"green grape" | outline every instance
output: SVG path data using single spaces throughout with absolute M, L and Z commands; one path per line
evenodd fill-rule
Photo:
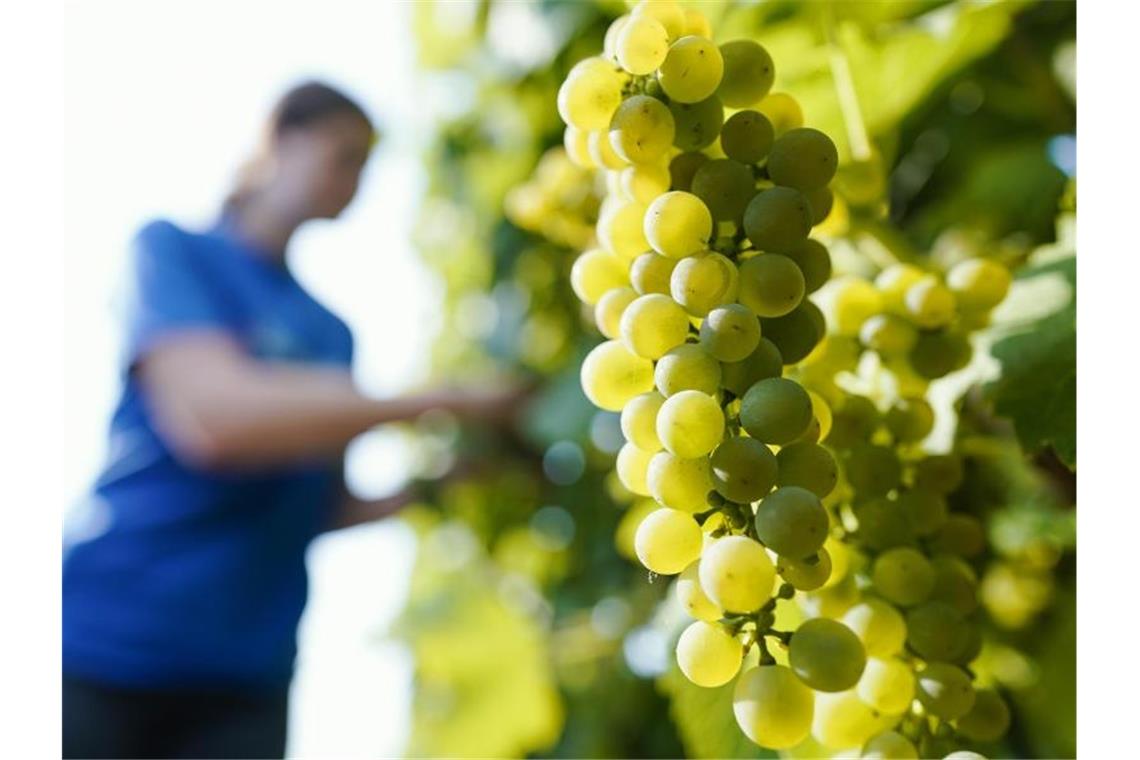
M 777 254 L 763 254 L 748 259 L 740 267 L 739 301 L 761 317 L 771 318 L 786 315 L 798 306 L 803 299 L 805 291 L 805 281 L 802 271 L 791 258 Z
M 900 315 L 906 315 L 905 294 L 909 288 L 923 279 L 927 275 L 921 268 L 905 263 L 894 263 L 883 269 L 875 278 L 874 285 L 881 295 L 885 308 Z
M 832 430 L 829 441 L 835 448 L 848 448 L 870 439 L 879 423 L 879 413 L 873 402 L 863 396 L 847 396 L 842 405 L 833 411 Z
M 826 692 L 841 692 L 853 687 L 858 683 L 866 662 L 865 652 L 857 636 L 842 623 L 826 618 L 815 618 L 804 622 L 791 636 L 788 653 L 789 665 L 798 677 L 808 686 L 817 691 Z
M 872 550 L 881 551 L 899 546 L 913 544 L 914 536 L 909 522 L 901 507 L 896 503 L 883 498 L 876 498 L 856 506 L 854 511 L 858 524 L 858 537 L 861 543 Z
M 932 560 L 936 579 L 931 599 L 949 604 L 965 615 L 971 614 L 978 607 L 977 586 L 977 578 L 972 568 L 962 560 L 957 557 L 947 555 L 936 557 Z
M 631 16 L 620 30 L 614 45 L 614 52 L 621 67 L 632 74 L 640 76 L 651 74 L 664 60 L 669 50 L 669 36 L 664 26 L 655 19 L 644 15 Z
M 617 44 L 618 40 L 625 26 L 631 18 L 630 13 L 617 18 L 608 26 L 603 39 L 603 55 L 608 61 L 618 61 Z
M 677 662 L 682 672 L 690 681 L 699 686 L 710 688 L 724 685 L 734 678 L 739 670 L 743 657 L 743 649 L 741 643 L 717 624 L 703 621 L 695 621 L 682 632 L 676 647 Z
M 901 481 L 901 465 L 893 449 L 883 446 L 863 443 L 855 445 L 847 452 L 844 463 L 847 479 L 858 494 L 865 497 L 883 496 L 897 487 Z
M 686 568 L 678 577 L 676 584 L 676 592 L 679 602 L 688 615 L 696 619 L 708 622 L 714 622 L 723 617 L 723 612 L 708 598 L 700 587 L 699 578 L 699 560 Z
M 684 35 L 687 26 L 684 11 L 676 0 L 640 0 L 631 12 L 632 17 L 643 16 L 653 18 L 664 26 L 668 34 L 670 43 Z
M 722 382 L 724 387 L 738 397 L 742 396 L 756 383 L 762 380 L 781 376 L 783 361 L 779 351 L 772 342 L 762 337 L 754 351 L 742 361 L 723 364 Z
M 749 503 L 757 501 L 769 493 L 774 485 L 777 471 L 776 457 L 766 445 L 752 438 L 744 437 L 732 437 L 727 439 L 716 448 L 710 459 L 713 480 L 716 491 L 727 500 L 739 503 Z
M 915 549 L 908 547 L 899 547 L 885 551 L 876 558 L 872 567 L 872 584 L 875 590 L 887 600 L 899 606 L 908 607 L 921 603 L 932 594 L 935 581 L 935 572 L 927 558 Z
M 600 215 L 597 226 L 597 237 L 603 248 L 623 262 L 630 262 L 650 247 L 643 230 L 642 221 L 646 213 L 646 207 L 638 202 L 632 202 L 618 204 L 606 210 Z
M 927 276 L 907 289 L 904 299 L 908 315 L 920 328 L 932 329 L 946 326 L 952 321 L 956 313 L 956 303 L 953 293 L 933 276 Z
M 820 693 L 816 695 L 812 732 L 812 736 L 823 746 L 836 750 L 862 746 L 875 735 L 890 727 L 893 722 L 876 713 L 859 699 L 854 689 L 837 693 Z
M 627 166 L 629 162 L 616 152 L 606 130 L 591 131 L 587 137 L 587 148 L 591 158 L 597 166 L 612 170 L 619 170 Z
M 902 614 L 891 604 L 875 597 L 867 597 L 860 603 L 852 607 L 843 615 L 842 621 L 859 637 L 869 657 L 888 658 L 901 652 L 905 643 L 906 635 L 906 625 Z
M 724 122 L 720 135 L 721 147 L 727 157 L 745 164 L 755 164 L 761 162 L 768 154 L 774 140 L 774 128 L 765 116 L 754 110 L 745 110 L 736 113 Z
M 733 696 L 733 709 L 736 720 L 742 732 L 757 745 L 774 750 L 791 748 L 801 743 L 810 733 L 813 718 L 814 698 L 812 691 L 801 683 L 790 669 L 777 665 L 763 665 L 743 672 L 735 686 Z
M 925 660 L 950 661 L 961 652 L 967 642 L 967 629 L 969 624 L 962 612 L 950 604 L 940 601 L 927 601 L 907 612 L 908 647 Z
M 756 513 L 755 524 L 758 538 L 770 549 L 780 555 L 800 559 L 813 555 L 821 548 L 827 537 L 829 526 L 828 514 L 817 496 L 808 490 L 793 486 L 781 487 L 764 497 Z
M 870 282 L 855 276 L 845 276 L 834 280 L 825 289 L 831 297 L 828 323 L 838 335 L 853 337 L 858 336 L 864 323 L 882 310 L 883 305 L 880 293 Z
M 629 350 L 638 356 L 648 359 L 658 359 L 671 349 L 685 342 L 690 326 L 688 317 L 683 309 L 669 297 L 661 294 L 647 294 L 636 299 L 625 309 L 620 322 L 620 330 L 622 341 Z
M 625 308 L 639 296 L 631 287 L 620 287 L 611 290 L 602 296 L 595 308 L 595 322 L 600 332 L 607 338 L 615 339 L 620 336 L 620 320 Z
M 725 426 L 724 412 L 713 396 L 693 390 L 684 390 L 668 397 L 659 411 L 657 417 L 657 434 L 667 451 L 679 457 L 688 459 L 705 456 L 710 453 L 723 438 Z
M 841 572 L 833 568 L 832 577 L 826 585 L 818 590 L 797 596 L 796 598 L 801 608 L 807 616 L 838 619 L 858 601 L 860 592 L 851 573 Z M 843 545 L 836 543 L 832 547 Z
M 932 407 L 923 397 L 911 397 L 901 399 L 895 403 L 886 415 L 886 425 L 899 443 L 911 443 L 923 440 L 930 434 L 934 426 L 934 413 Z
M 1009 707 L 998 693 L 989 689 L 976 690 L 976 697 L 972 708 L 957 721 L 957 731 L 971 740 L 981 742 L 994 742 L 1001 738 L 1009 728 L 1011 717 Z
M 788 131 L 776 139 L 772 146 L 767 163 L 769 177 L 778 185 L 795 188 L 803 192 L 823 187 L 834 177 L 838 164 L 838 151 L 830 138 L 818 130 L 810 128 L 796 128 Z
M 813 226 L 821 224 L 829 217 L 834 204 L 834 194 L 828 186 L 823 186 L 812 190 L 804 191 L 804 195 L 807 199 L 812 209 L 812 220 Z
M 580 300 L 589 305 L 595 305 L 606 292 L 626 285 L 628 280 L 623 263 L 605 250 L 599 249 L 590 249 L 578 256 L 571 269 L 570 278 L 572 288 Z
M 977 518 L 962 514 L 951 514 L 930 541 L 930 548 L 932 552 L 942 554 L 953 554 L 969 558 L 978 556 L 985 549 L 985 533 L 981 523 Z
M 655 383 L 661 394 L 668 397 L 685 390 L 694 390 L 713 396 L 720 386 L 722 373 L 720 364 L 706 351 L 699 344 L 685 343 L 666 353 L 656 364 L 654 375 Z
M 775 75 L 775 68 L 771 57 L 765 48 L 752 40 L 742 39 L 728 42 L 721 45 L 720 50 L 723 60 L 724 71 L 717 92 L 726 105 L 735 108 L 743 108 L 757 103 L 767 95 L 773 83 Z
M 622 191 L 625 195 L 636 202 L 648 204 L 669 190 L 671 180 L 668 168 L 664 164 L 656 163 L 636 164 L 621 170 L 620 183 Z
M 919 757 L 917 748 L 909 739 L 894 731 L 886 731 L 870 739 L 864 746 L 860 756 L 861 760 L 915 760 Z
M 946 521 L 948 513 L 948 508 L 945 498 L 940 495 L 924 489 L 915 488 L 899 494 L 897 502 L 913 533 L 919 537 L 926 537 L 937 531 Z
M 798 102 L 791 96 L 785 93 L 771 92 L 753 107 L 765 116 L 773 125 L 776 135 L 780 135 L 791 129 L 803 126 L 803 112 Z
M 683 103 L 694 103 L 707 99 L 715 93 L 724 73 L 724 61 L 719 49 L 709 39 L 693 36 L 687 36 L 679 39 L 671 45 L 665 58 L 658 70 L 658 82 L 671 100 Z
M 635 291 L 642 295 L 653 293 L 669 295 L 672 272 L 677 263 L 677 259 L 671 259 L 651 251 L 642 254 L 633 261 L 629 269 L 629 279 Z
M 832 270 L 831 259 L 827 248 L 821 243 L 813 239 L 808 238 L 787 250 L 784 255 L 795 263 L 803 275 L 805 293 L 813 293 L 821 287 L 830 279 Z
M 712 32 L 710 23 L 705 15 L 696 9 L 689 8 L 684 10 L 685 20 L 685 30 L 681 36 L 688 35 L 694 35 L 712 39 Z
M 647 473 L 649 462 L 653 456 L 653 452 L 645 451 L 631 443 L 627 443 L 622 446 L 617 455 L 615 468 L 620 481 L 629 491 L 635 494 L 646 496 L 650 494 L 647 483 Z
M 967 629 L 966 641 L 962 649 L 950 662 L 962 666 L 967 666 L 975 660 L 981 652 L 982 642 L 981 632 L 976 625 L 969 625 Z
M 720 221 L 729 221 L 739 224 L 745 209 L 757 192 L 752 172 L 746 164 L 727 158 L 708 161 L 699 168 L 692 179 L 691 192 L 701 198 L 708 207 L 714 219 Z
M 700 345 L 718 360 L 725 362 L 743 361 L 755 351 L 761 339 L 761 330 L 759 321 L 753 312 L 740 304 L 731 303 L 711 310 L 701 324 L 700 333 Z
M 979 258 L 964 260 L 955 266 L 946 274 L 946 284 L 955 296 L 959 308 L 968 312 L 985 312 L 1000 304 L 1006 296 L 1011 285 L 1011 276 L 1009 270 L 997 262 Z
M 557 98 L 559 114 L 564 122 L 581 130 L 603 130 L 608 126 L 611 116 L 622 101 L 622 92 L 626 77 L 602 57 L 593 57 L 582 60 L 573 67 L 560 87 Z
M 797 190 L 787 187 L 776 186 L 760 192 L 749 202 L 744 214 L 743 225 L 746 235 L 757 249 L 778 253 L 788 250 L 806 238 L 812 226 L 812 211 L 806 198 Z
M 803 591 L 812 591 L 820 588 L 827 583 L 832 574 L 833 567 L 830 553 L 822 547 L 817 554 L 806 559 L 796 559 L 780 556 L 777 562 L 777 572 L 784 580 L 798 590 Z
M 661 508 L 649 513 L 640 523 L 635 534 L 635 551 L 640 562 L 650 571 L 663 575 L 671 575 L 679 573 L 700 556 L 703 542 L 703 534 L 697 522 L 690 513 L 668 508 Z
M 863 322 L 858 334 L 862 344 L 887 358 L 906 356 L 914 347 L 920 335 L 914 326 L 904 319 L 894 314 L 885 313 L 871 316 Z
M 683 103 L 675 101 L 670 102 L 669 107 L 673 115 L 675 123 L 674 146 L 684 151 L 697 151 L 710 145 L 715 141 L 720 133 L 724 120 L 723 105 L 715 95 L 696 103 Z M 679 185 L 674 189 L 688 189 Z
M 631 399 L 621 411 L 620 424 L 622 432 L 626 440 L 644 451 L 653 452 L 661 450 L 662 444 L 656 432 L 656 417 L 665 399 L 659 392 L 651 391 Z
M 672 191 L 657 198 L 644 214 L 644 236 L 658 253 L 671 258 L 680 259 L 706 250 L 713 227 L 711 214 L 703 202 L 696 196 L 682 191 Z
M 963 467 L 960 458 L 953 454 L 929 456 L 915 464 L 914 473 L 914 484 L 915 488 L 927 490 L 941 494 L 949 494 L 956 490 L 961 484 L 963 477 Z
M 768 444 L 784 445 L 798 438 L 808 427 L 813 419 L 811 401 L 806 391 L 793 380 L 772 377 L 755 383 L 743 396 L 739 421 L 750 436 Z
M 762 332 L 778 348 L 785 364 L 795 364 L 806 358 L 815 348 L 824 337 L 826 327 L 823 314 L 816 305 L 805 298 L 795 309 L 782 317 L 761 319 Z
M 662 159 L 673 143 L 675 128 L 673 116 L 665 104 L 655 98 L 644 95 L 633 95 L 625 100 L 615 112 L 609 127 L 609 140 L 615 152 L 626 161 L 634 164 L 655 162 Z
M 714 487 L 708 458 L 683 459 L 663 451 L 654 455 L 649 464 L 647 476 L 647 483 L 651 496 L 662 505 L 685 512 L 696 513 L 708 509 L 708 496 Z
M 818 444 L 804 441 L 790 444 L 780 449 L 777 455 L 779 469 L 777 482 L 781 486 L 794 486 L 806 489 L 822 499 L 834 489 L 838 480 L 838 470 L 836 462 L 829 451 Z
M 671 275 L 670 290 L 673 299 L 683 307 L 691 316 L 704 317 L 717 307 L 736 300 L 739 278 L 735 264 L 728 258 L 718 253 L 708 253 L 686 257 L 678 262 Z
M 867 661 L 864 671 L 856 688 L 857 693 L 861 700 L 879 712 L 888 715 L 897 715 L 906 712 L 914 698 L 915 678 L 910 666 L 898 659 L 883 659 L 871 657 Z
M 568 124 L 564 131 L 563 144 L 570 161 L 577 166 L 584 169 L 593 169 L 596 165 L 589 153 L 588 144 L 588 133 Z
M 731 535 L 717 539 L 706 547 L 701 558 L 699 576 L 702 589 L 711 600 L 726 612 L 745 613 L 756 610 L 771 598 L 775 576 L 775 569 L 767 553 L 759 543 L 745 536 Z
M 677 154 L 671 160 L 669 164 L 670 183 L 673 190 L 690 191 L 693 179 L 698 169 L 710 160 L 704 153 L 690 151 Z
M 812 400 L 813 412 L 816 422 L 819 428 L 819 441 L 826 439 L 830 433 L 833 421 L 831 410 L 826 401 L 818 394 L 809 390 L 809 396 Z
M 956 666 L 943 663 L 931 663 L 918 675 L 916 692 L 918 699 L 931 714 L 946 720 L 954 720 L 969 713 L 976 699 L 975 691 L 968 675 Z
M 585 358 L 580 369 L 581 385 L 586 396 L 595 406 L 608 411 L 619 411 L 632 397 L 653 390 L 653 363 L 630 352 L 620 341 L 610 340 L 597 345 Z

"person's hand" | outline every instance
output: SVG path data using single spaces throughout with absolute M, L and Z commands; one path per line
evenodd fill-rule
M 513 424 L 536 387 L 533 381 L 522 382 L 517 380 L 512 380 L 493 386 L 471 387 L 441 392 L 439 405 L 462 418 L 498 424 Z

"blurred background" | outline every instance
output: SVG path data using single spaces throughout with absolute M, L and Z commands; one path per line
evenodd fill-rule
M 400 518 L 320 538 L 309 555 L 312 584 L 292 705 L 291 756 L 764 757 L 737 730 L 725 691 L 692 687 L 674 671 L 671 646 L 684 618 L 661 578 L 652 584 L 630 559 L 633 528 L 650 505 L 625 492 L 609 471 L 621 438 L 616 415 L 595 412 L 578 390 L 577 363 L 598 338 L 568 286 L 569 264 L 592 230 L 599 198 L 589 179 L 554 150 L 562 141 L 554 93 L 570 65 L 600 50 L 606 26 L 627 10 L 624 2 L 422 2 L 393 4 L 116 2 L 68 5 L 66 42 L 67 482 L 77 500 L 98 470 L 116 379 L 118 291 L 132 233 L 146 220 L 163 215 L 192 226 L 210 223 L 276 95 L 301 78 L 323 77 L 359 98 L 385 133 L 354 204 L 339 222 L 307 225 L 294 242 L 291 263 L 299 278 L 354 328 L 359 384 L 381 396 L 413 388 L 435 377 L 481 377 L 509 368 L 541 376 L 542 387 L 518 438 L 488 438 L 440 416 L 363 436 L 349 452 L 349 485 L 362 496 L 383 496 L 408 478 L 442 474 L 456 453 L 482 451 L 496 466 L 479 477 L 447 486 Z M 1064 394 L 1075 357 L 1075 4 L 1064 2 L 741 3 L 701 2 L 718 41 L 748 36 L 767 46 L 778 66 L 775 90 L 794 93 L 809 123 L 835 137 L 844 166 L 835 184 L 843 245 L 833 250 L 838 271 L 859 272 L 881 246 L 913 258 L 969 249 L 1041 264 L 1025 269 L 1003 317 L 1008 324 L 1034 325 L 1032 340 L 999 339 L 993 349 L 1004 379 L 981 391 L 1011 423 L 964 412 L 961 431 L 974 462 L 968 508 L 986 516 L 992 548 L 980 588 L 991 623 L 984 665 L 1012 697 L 1014 728 L 989 757 L 1054 757 L 1075 755 L 1075 474 L 1075 401 Z M 970 430 L 986 433 L 970 451 Z

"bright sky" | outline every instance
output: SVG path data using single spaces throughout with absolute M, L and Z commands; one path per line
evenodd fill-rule
M 276 96 L 299 77 L 323 77 L 353 93 L 382 124 L 386 140 L 369 169 L 356 202 L 340 221 L 306 227 L 294 242 L 292 264 L 300 279 L 355 329 L 358 381 L 371 392 L 391 394 L 424 378 L 435 320 L 436 284 L 422 268 L 408 241 L 423 179 L 418 161 L 429 110 L 411 73 L 412 57 L 407 4 L 246 2 L 163 2 L 116 0 L 99 3 L 69 2 L 66 25 L 66 415 L 65 478 L 74 501 L 87 489 L 102 460 L 106 422 L 117 391 L 118 332 L 114 309 L 130 236 L 147 219 L 161 215 L 192 226 L 210 221 Z M 290 745 L 291 756 L 381 756 L 401 753 L 410 716 L 411 661 L 398 646 L 375 639 L 401 607 L 415 547 L 407 530 L 392 524 L 359 528 L 317 541 L 310 556 L 312 585 L 309 609 L 302 627 L 300 665 L 294 692 Z M 374 434 L 350 452 L 350 483 L 364 496 L 392 491 L 406 473 L 407 454 L 393 435 Z

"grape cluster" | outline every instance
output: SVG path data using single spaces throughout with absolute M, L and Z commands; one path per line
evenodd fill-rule
M 554 243 L 575 248 L 585 247 L 593 237 L 593 222 L 597 216 L 599 199 L 589 172 L 574 164 L 562 150 L 552 149 L 541 157 L 530 180 L 511 189 L 504 199 L 504 214 L 518 227 L 539 234 Z
M 637 527 L 634 543 L 640 563 L 657 575 L 675 575 L 679 602 L 694 620 L 676 642 L 677 665 L 689 680 L 704 688 L 734 683 L 734 713 L 741 730 L 760 746 L 785 750 L 811 739 L 834 750 L 861 747 L 867 758 L 952 752 L 955 735 L 982 742 L 1003 734 L 1009 711 L 997 693 L 976 689 L 966 667 L 978 650 L 981 636 L 969 620 L 976 603 L 976 578 L 969 563 L 984 541 L 976 521 L 948 513 L 945 496 L 957 486 L 954 457 L 925 457 L 915 444 L 929 433 L 934 417 L 922 394 L 901 399 L 883 415 L 868 399 L 841 394 L 831 378 L 814 390 L 804 361 L 821 351 L 828 321 L 809 297 L 832 278 L 830 252 L 809 233 L 829 215 L 839 153 L 825 133 L 803 126 L 803 115 L 792 96 L 771 92 L 776 70 L 767 50 L 751 39 L 715 44 L 701 12 L 665 0 L 640 3 L 610 26 L 602 55 L 577 63 L 558 92 L 566 153 L 576 165 L 601 173 L 607 190 L 596 224 L 596 243 L 573 262 L 571 284 L 605 339 L 582 361 L 581 386 L 592 404 L 620 414 L 625 443 L 617 455 L 616 474 L 629 492 L 652 497 L 658 505 Z M 922 335 L 955 335 L 1002 299 L 986 261 L 938 280 L 910 268 L 873 291 L 874 308 L 847 297 L 845 335 L 861 338 L 866 323 L 886 314 L 917 336 L 901 355 L 915 361 Z M 777 628 L 777 603 L 797 598 L 809 618 L 792 631 Z M 902 307 L 883 306 L 897 290 Z

